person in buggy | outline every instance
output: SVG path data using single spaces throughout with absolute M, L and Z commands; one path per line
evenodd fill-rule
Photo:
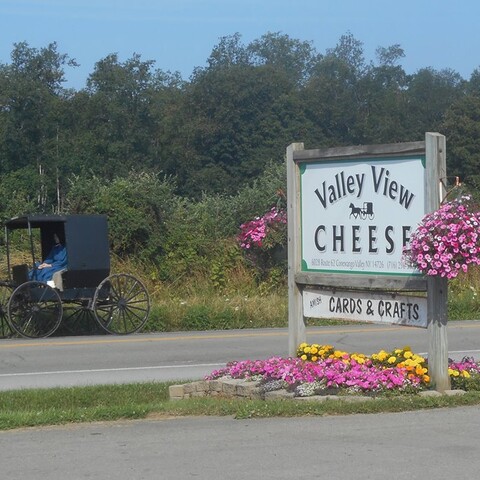
M 52 280 L 54 273 L 64 269 L 67 267 L 67 251 L 65 246 L 61 243 L 58 235 L 54 233 L 54 245 L 45 259 L 41 262 L 36 262 L 34 268 L 29 273 L 29 279 L 42 282 L 47 282 Z

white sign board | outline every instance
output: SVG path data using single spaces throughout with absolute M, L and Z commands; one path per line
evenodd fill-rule
M 303 294 L 303 313 L 304 317 L 348 320 L 395 324 L 427 328 L 427 298 L 414 296 L 383 294 L 368 292 L 346 292 L 304 289 Z
M 377 158 L 356 160 L 329 160 L 300 164 L 301 214 L 301 245 L 302 271 L 359 274 L 415 275 L 419 273 L 403 263 L 403 249 L 425 212 L 425 156 L 419 155 L 410 157 Z

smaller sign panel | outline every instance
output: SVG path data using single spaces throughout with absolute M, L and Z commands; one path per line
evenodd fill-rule
M 336 319 L 395 324 L 425 328 L 427 327 L 427 298 L 423 297 L 365 292 L 334 291 L 306 289 L 303 292 L 303 313 L 305 317 Z

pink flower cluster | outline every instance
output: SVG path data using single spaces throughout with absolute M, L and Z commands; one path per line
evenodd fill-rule
M 465 357 L 460 361 L 454 361 L 449 358 L 449 369 L 458 371 L 459 372 L 463 372 L 465 371 L 471 374 L 480 375 L 480 364 L 474 361 L 474 359 L 470 357 Z
M 240 226 L 241 231 L 238 238 L 240 246 L 245 249 L 248 250 L 254 247 L 262 247 L 270 230 L 279 224 L 286 224 L 287 222 L 286 212 L 274 206 L 271 210 L 261 217 L 255 217 L 255 219 L 247 222 Z
M 373 392 L 393 390 L 419 389 L 423 386 L 420 378 L 410 374 L 406 368 L 395 367 L 389 368 L 383 368 L 376 366 L 369 360 L 362 365 L 351 358 L 347 361 L 345 359 L 331 358 L 316 362 L 304 361 L 299 358 L 287 358 L 273 357 L 266 360 L 231 362 L 224 368 L 213 372 L 206 379 L 211 380 L 226 376 L 233 378 L 245 378 L 260 377 L 264 380 L 282 380 L 292 387 L 306 383 L 321 382 L 325 388 L 342 388 L 365 392 Z
M 445 277 L 449 279 L 454 278 L 461 272 L 466 272 L 470 264 L 480 265 L 480 212 L 473 210 L 470 197 L 463 196 L 458 199 L 444 204 L 436 211 L 425 216 L 417 229 L 411 236 L 409 245 L 404 252 L 407 262 L 425 275 Z

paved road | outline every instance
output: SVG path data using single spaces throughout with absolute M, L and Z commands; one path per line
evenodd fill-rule
M 288 352 L 288 333 L 286 329 L 249 330 L 171 333 L 124 336 L 68 337 L 30 340 L 20 339 L 0 339 L 0 390 L 23 388 L 133 382 L 198 379 L 233 360 L 262 359 L 275 355 L 286 356 Z M 426 353 L 428 349 L 428 332 L 423 329 L 386 325 L 350 325 L 330 327 L 312 327 L 307 329 L 307 341 L 332 344 L 337 348 L 352 352 L 372 353 L 382 348 L 389 349 L 410 345 L 415 352 Z M 450 322 L 448 330 L 449 351 L 452 357 L 460 358 L 464 355 L 472 355 L 480 360 L 480 321 L 465 322 Z
M 72 480 L 93 478 L 125 480 L 156 479 L 270 479 L 353 478 L 357 480 L 396 479 L 422 480 L 426 479 L 477 478 L 480 467 L 480 407 L 474 407 L 375 415 L 235 420 L 231 417 L 177 418 L 151 418 L 146 420 L 22 429 L 0 432 L 0 459 L 2 478 L 29 480 L 68 479 Z M 59 338 L 29 341 L 14 339 L 0 341 L 0 382 L 3 389 L 23 387 L 117 382 L 174 378 L 197 378 L 232 359 L 263 358 L 273 355 L 287 355 L 288 336 L 285 329 L 183 333 L 118 337 L 93 337 Z M 329 343 L 344 350 L 371 353 L 381 348 L 390 349 L 407 344 L 420 353 L 428 349 L 427 331 L 412 328 L 368 325 L 351 326 L 308 329 L 308 342 Z M 480 322 L 451 322 L 448 334 L 451 355 L 469 354 L 478 357 L 480 345 Z
M 477 479 L 480 468 L 479 446 L 480 442 L 480 407 L 468 407 L 392 414 L 237 420 L 228 417 L 174 418 L 101 424 L 78 425 L 0 432 L 0 457 L 2 478 L 27 480 L 76 479 L 157 480 L 184 479 L 233 480 L 256 479 L 337 479 L 373 480 Z

